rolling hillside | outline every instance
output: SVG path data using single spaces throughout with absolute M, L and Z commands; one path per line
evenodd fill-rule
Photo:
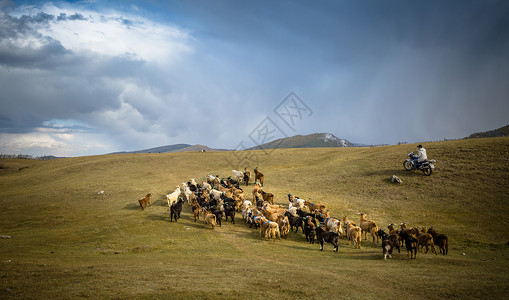
M 478 138 L 497 137 L 502 137 L 509 136 L 509 125 L 507 125 L 505 126 L 494 130 L 483 132 L 479 132 L 472 134 L 466 138 Z
M 311 148 L 334 147 L 351 147 L 354 145 L 347 140 L 339 138 L 330 133 L 314 133 L 316 134 L 302 135 L 296 135 L 291 137 L 275 140 L 249 149 L 249 150 L 268 149 L 275 149 L 298 148 Z
M 124 154 L 69 158 L 47 161 L 25 160 L 0 160 L 0 270 L 0 297 L 36 299 L 47 298 L 98 298 L 297 299 L 326 297 L 338 299 L 392 299 L 404 296 L 417 299 L 459 298 L 464 299 L 503 299 L 509 286 L 509 234 L 507 230 L 509 209 L 509 138 L 459 140 L 425 144 L 429 158 L 437 160 L 437 168 L 430 177 L 403 170 L 402 163 L 407 153 L 414 150 L 416 144 L 371 148 L 279 149 L 272 151 L 258 167 L 266 175 L 264 190 L 274 193 L 277 203 L 287 204 L 286 192 L 325 204 L 333 216 L 359 220 L 358 213 L 363 211 L 383 229 L 389 224 L 405 222 L 411 226 L 433 226 L 450 237 L 449 256 L 418 253 L 416 260 L 408 260 L 405 249 L 384 262 L 380 247 L 364 240 L 360 250 L 341 239 L 338 254 L 327 243 L 321 253 L 317 244 L 306 243 L 300 231 L 280 241 L 265 241 L 259 237 L 259 231 L 245 225 L 239 215 L 235 225 L 228 222 L 213 230 L 205 227 L 203 220 L 195 222 L 186 203 L 179 222 L 170 222 L 165 196 L 183 181 L 193 178 L 200 180 L 210 173 L 229 176 L 232 169 L 226 158 L 231 152 L 193 152 L 158 154 Z M 136 200 L 152 192 L 152 206 L 141 212 Z M 398 175 L 404 183 L 396 185 L 389 182 L 390 175 Z M 245 189 L 249 200 L 252 185 Z

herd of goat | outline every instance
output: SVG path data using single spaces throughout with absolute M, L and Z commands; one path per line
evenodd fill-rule
M 399 250 L 405 244 L 409 259 L 415 259 L 418 249 L 426 254 L 430 250 L 437 255 L 435 244 L 439 249 L 440 253 L 444 255 L 448 254 L 448 236 L 438 233 L 432 228 L 407 228 L 406 223 L 401 223 L 399 230 L 395 228 L 395 224 L 389 224 L 387 232 L 379 228 L 375 221 L 366 219 L 366 214 L 360 213 L 360 221 L 358 225 L 346 216 L 339 218 L 332 217 L 326 209 L 325 205 L 302 199 L 287 193 L 289 203 L 287 208 L 274 204 L 274 194 L 263 191 L 264 176 L 256 167 L 254 171 L 255 186 L 252 191 L 252 201 L 247 200 L 241 187 L 241 181 L 248 187 L 251 176 L 251 172 L 246 168 L 242 171 L 232 170 L 233 177 L 223 178 L 209 174 L 201 183 L 197 183 L 194 178 L 177 186 L 175 190 L 166 196 L 170 213 L 170 221 L 179 220 L 185 199 L 191 207 L 195 222 L 202 216 L 206 226 L 214 227 L 222 225 L 223 218 L 235 224 L 235 214 L 240 212 L 245 223 L 260 230 L 260 237 L 267 239 L 277 239 L 286 238 L 290 231 L 296 233 L 300 227 L 307 242 L 312 243 L 318 242 L 322 251 L 325 243 L 333 244 L 333 251 L 338 252 L 339 238 L 346 238 L 349 245 L 352 241 L 355 248 L 360 248 L 363 234 L 366 241 L 368 233 L 372 238 L 372 243 L 377 244 L 381 238 L 384 259 L 392 258 L 393 249 Z M 150 203 L 151 193 L 138 200 L 142 210 Z

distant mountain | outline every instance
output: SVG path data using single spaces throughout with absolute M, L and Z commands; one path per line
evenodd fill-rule
M 347 140 L 339 138 L 330 133 L 314 133 L 316 134 L 304 135 L 298 135 L 286 138 L 276 140 L 259 146 L 253 147 L 247 150 L 267 149 L 288 148 L 310 148 L 333 147 L 353 147 L 354 145 Z
M 131 151 L 127 151 L 111 153 L 111 154 L 115 154 L 136 153 L 163 153 L 172 152 L 192 146 L 193 145 L 187 144 L 173 144 L 175 145 L 170 145 L 157 147 L 143 150 Z
M 231 151 L 227 149 L 221 149 L 211 148 L 207 146 L 197 144 L 188 147 L 173 151 L 171 152 L 178 152 L 197 151 L 210 152 L 215 151 Z
M 177 152 L 198 151 L 203 151 L 207 152 L 214 151 L 229 151 L 225 149 L 217 149 L 211 148 L 203 145 L 177 144 L 173 144 L 175 145 L 170 145 L 158 147 L 142 150 L 132 151 L 116 152 L 110 154 L 116 154 L 139 153 L 166 153 Z
M 509 125 L 507 125 L 505 126 L 494 130 L 483 132 L 474 133 L 467 137 L 465 138 L 477 138 L 494 137 L 498 137 L 509 136 Z

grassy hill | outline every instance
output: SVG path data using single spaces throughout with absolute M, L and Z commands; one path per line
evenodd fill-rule
M 265 190 L 275 194 L 277 203 L 286 204 L 287 192 L 326 204 L 333 216 L 359 220 L 357 213 L 364 212 L 384 229 L 388 224 L 405 222 L 412 226 L 433 226 L 450 237 L 450 253 L 446 256 L 418 253 L 417 260 L 408 260 L 405 251 L 388 261 L 383 261 L 380 247 L 363 241 L 362 249 L 355 249 L 342 239 L 338 253 L 333 253 L 330 244 L 320 253 L 319 246 L 306 243 L 302 233 L 291 233 L 287 240 L 264 241 L 257 230 L 248 228 L 238 216 L 236 224 L 226 223 L 214 230 L 206 228 L 203 221 L 194 222 L 187 203 L 179 222 L 170 223 L 165 197 L 178 184 L 193 177 L 200 179 L 211 173 L 229 176 L 232 168 L 228 163 L 229 152 L 146 154 L 125 154 L 69 158 L 48 161 L 0 159 L 0 235 L 11 238 L 0 238 L 0 298 L 57 299 L 90 297 L 95 298 L 263 299 L 267 298 L 290 299 L 316 298 L 359 299 L 393 299 L 401 297 L 416 299 L 462 298 L 503 299 L 509 286 L 509 233 L 507 229 L 509 221 L 509 137 L 452 141 L 425 144 L 429 158 L 437 160 L 437 168 L 431 177 L 403 170 L 402 162 L 415 145 L 361 148 L 280 149 L 272 151 L 258 167 L 266 176 Z M 153 193 L 153 205 L 142 212 L 136 201 L 147 193 Z M 387 180 L 392 175 L 398 175 L 404 182 L 396 186 Z
M 507 125 L 505 126 L 494 130 L 483 132 L 479 132 L 472 134 L 468 137 L 466 138 L 477 138 L 496 137 L 502 137 L 509 136 L 509 125 Z
M 297 135 L 290 137 L 279 139 L 254 147 L 248 150 L 271 149 L 300 148 L 311 148 L 334 147 L 351 147 L 354 145 L 347 140 L 340 139 L 332 134 L 328 133 L 313 133 L 315 134 L 303 135 Z

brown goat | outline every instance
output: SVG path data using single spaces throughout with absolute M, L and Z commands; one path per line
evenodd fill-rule
M 355 248 L 357 249 L 361 248 L 361 244 L 362 234 L 361 228 L 357 226 L 354 226 L 351 221 L 347 221 L 346 224 L 346 228 L 348 240 L 348 244 L 350 244 L 350 239 L 353 240 Z
M 203 217 L 206 225 L 211 225 L 211 226 L 213 230 L 216 225 L 216 215 L 215 215 L 211 212 L 208 211 L 204 208 L 202 208 Z
M 324 210 L 326 209 L 325 205 L 318 203 L 313 203 L 310 201 L 305 200 L 304 205 L 308 207 L 309 211 L 312 213 L 316 210 Z
M 427 254 L 430 248 L 435 255 L 437 255 L 437 252 L 434 246 L 433 236 L 432 235 L 428 233 L 428 229 L 424 227 L 422 230 L 421 234 L 417 237 L 418 245 L 419 249 L 422 254 L 424 247 L 426 248 L 425 254 Z
M 254 170 L 255 176 L 255 182 L 257 182 L 258 181 L 262 187 L 264 184 L 264 174 L 258 171 L 258 167 L 257 166 Z
M 448 254 L 448 250 L 449 244 L 447 235 L 437 233 L 435 229 L 431 226 L 428 230 L 428 233 L 432 235 L 435 245 L 437 245 L 441 254 L 446 255 Z
M 360 226 L 365 237 L 365 240 L 367 240 L 367 233 L 369 232 L 371 235 L 373 239 L 373 243 L 375 243 L 375 235 L 377 244 L 379 240 L 378 233 L 378 227 L 375 221 L 366 219 L 366 214 L 364 213 L 359 213 L 360 217 Z
M 152 204 L 150 202 L 151 198 L 151 194 L 150 193 L 148 194 L 142 198 L 138 200 L 140 206 L 143 211 L 145 207 Z
M 201 207 L 196 199 L 193 199 L 192 205 L 192 209 L 194 216 L 195 223 L 199 218 L 200 216 Z
M 243 178 L 246 185 L 247 186 L 248 186 L 251 175 L 251 173 L 247 168 L 247 166 L 244 170 L 244 174 Z

